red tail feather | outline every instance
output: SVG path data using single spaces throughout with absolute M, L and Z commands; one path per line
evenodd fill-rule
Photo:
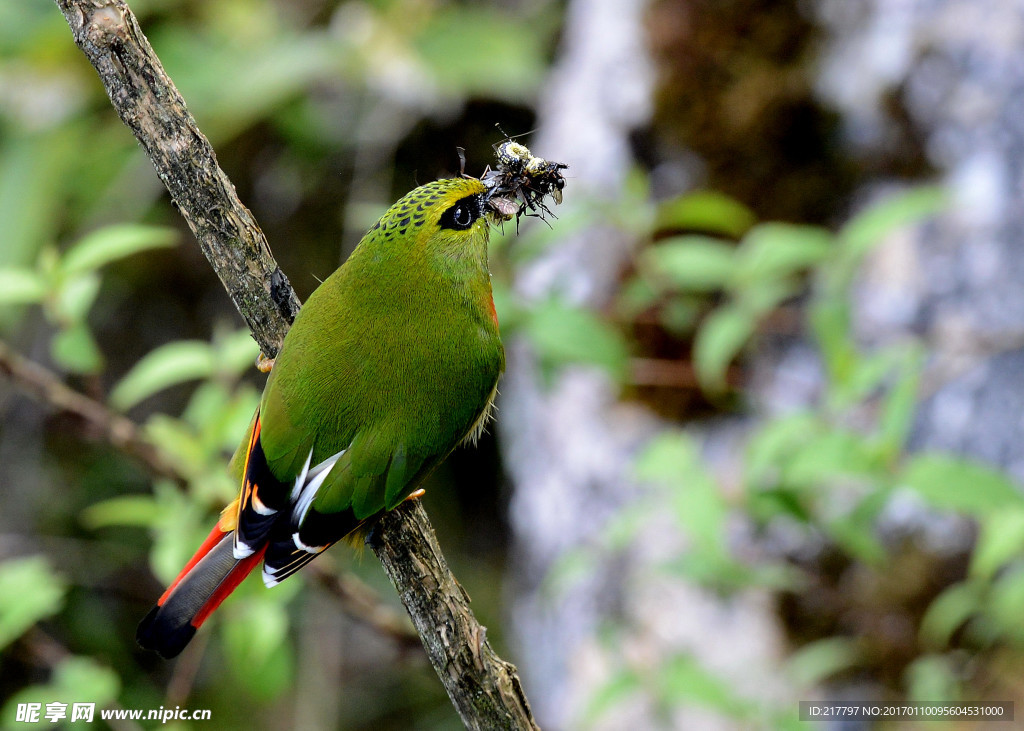
M 181 652 L 208 617 L 263 559 L 265 547 L 252 555 L 240 560 L 234 558 L 232 549 L 233 531 L 223 532 L 218 525 L 212 532 L 183 570 L 160 599 L 158 603 L 140 624 L 137 633 L 137 641 L 144 648 L 153 650 L 166 658 L 174 657 Z
M 192 626 L 198 629 L 205 621 L 219 606 L 262 561 L 268 546 L 265 545 L 255 553 L 244 559 L 238 561 L 191 621 Z

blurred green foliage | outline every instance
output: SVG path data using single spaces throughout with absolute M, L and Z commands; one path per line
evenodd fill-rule
M 451 728 L 455 714 L 427 664 L 401 657 L 389 641 L 338 618 L 338 608 L 321 596 L 300 595 L 301 579 L 272 592 L 247 582 L 211 623 L 210 640 L 198 641 L 194 657 L 178 666 L 157 662 L 134 648 L 134 624 L 194 550 L 236 491 L 224 469 L 255 411 L 261 380 L 252 366 L 258 351 L 195 246 L 168 248 L 189 235 L 144 155 L 118 118 L 54 3 L 17 2 L 0 4 L 0 332 L 12 347 L 66 378 L 71 386 L 136 420 L 181 480 L 157 479 L 113 448 L 82 439 L 82 424 L 61 415 L 41 420 L 39 409 L 4 389 L 5 423 L 0 426 L 0 481 L 6 498 L 1 533 L 16 540 L 0 554 L 0 726 L 13 717 L 11 703 L 71 699 L 129 708 L 179 704 L 212 709 L 219 728 L 246 727 L 261 713 L 287 727 L 312 720 L 354 728 L 407 728 L 419 718 L 424 728 Z M 508 7 L 408 0 L 282 2 L 242 0 L 215 3 L 138 0 L 129 5 L 245 201 L 253 208 L 285 269 L 303 297 L 338 265 L 357 236 L 413 181 L 458 172 L 455 144 L 469 148 L 470 164 L 483 166 L 499 136 L 495 122 L 519 133 L 532 122 L 531 104 L 549 65 L 563 10 L 548 0 Z M 478 539 L 455 508 L 432 510 L 440 528 L 452 534 L 449 558 L 467 581 L 478 576 L 475 607 L 500 643 L 500 585 L 489 578 L 503 560 L 500 532 L 491 529 L 485 547 L 459 548 Z M 319 634 L 350 645 L 342 660 L 325 658 L 347 682 L 310 699 L 318 645 L 309 638 Z M 373 587 L 387 586 L 380 570 L 370 563 L 351 567 Z M 491 506 L 483 522 L 493 526 L 498 507 Z M 383 594 L 398 609 L 390 587 Z
M 34 268 L 10 266 L 0 268 L 0 304 L 40 304 L 48 322 L 57 329 L 51 344 L 51 354 L 55 362 L 72 373 L 99 373 L 103 368 L 102 356 L 86 321 L 87 316 L 99 293 L 100 283 L 99 269 L 105 265 L 136 253 L 176 244 L 177 236 L 175 230 L 159 227 L 123 224 L 105 227 L 92 232 L 74 244 L 61 257 L 51 246 L 43 249 Z
M 14 703 L 88 700 L 112 707 L 211 707 L 220 727 L 251 727 L 253 717 L 287 728 L 310 718 L 350 728 L 452 728 L 454 715 L 429 668 L 409 662 L 385 641 L 336 624 L 336 608 L 296 579 L 271 592 L 247 582 L 176 669 L 134 652 L 133 627 L 164 583 L 172 578 L 236 492 L 223 467 L 247 426 L 260 392 L 251 367 L 257 351 L 194 247 L 175 248 L 184 227 L 136 144 L 115 116 L 56 8 L 46 3 L 0 3 L 0 329 L 5 339 L 111 409 L 130 414 L 182 479 L 154 479 L 114 450 L 80 443 L 77 423 L 45 423 L 13 398 L 2 436 L 3 532 L 17 538 L 18 549 L 0 554 L 0 710 L 8 720 Z M 660 574 L 724 596 L 766 591 L 782 608 L 820 591 L 824 570 L 783 553 L 737 551 L 737 524 L 759 541 L 779 530 L 824 549 L 833 561 L 863 569 L 876 585 L 906 551 L 878 527 L 895 500 L 933 516 L 966 520 L 978 533 L 962 575 L 945 575 L 914 621 L 915 643 L 891 692 L 913 700 L 971 698 L 969 661 L 1023 648 L 1018 609 L 1024 599 L 1024 504 L 1017 486 L 997 471 L 952 455 L 907 451 L 927 351 L 917 342 L 867 350 L 853 336 L 849 293 L 864 257 L 897 227 L 916 223 L 942 207 L 942 192 L 926 187 L 887 197 L 836 230 L 788 223 L 760 223 L 748 206 L 714 191 L 697 191 L 654 203 L 646 175 L 636 172 L 617 203 L 586 201 L 549 227 L 533 226 L 511 247 L 512 230 L 494 240 L 495 300 L 505 334 L 527 338 L 549 380 L 564 368 L 599 367 L 631 396 L 634 360 L 644 347 L 632 327 L 646 312 L 673 343 L 683 343 L 712 405 L 735 408 L 742 393 L 731 373 L 779 312 L 793 313 L 818 354 L 825 380 L 817 399 L 798 412 L 758 419 L 744 440 L 737 485 L 723 485 L 691 435 L 671 428 L 653 440 L 634 465 L 644 491 L 606 526 L 602 544 L 564 555 L 546 581 L 555 596 L 634 543 L 655 518 L 672 526 L 682 547 L 655 567 Z M 473 162 L 488 160 L 496 122 L 530 125 L 534 99 L 550 62 L 563 8 L 556 2 L 518 3 L 512 11 L 483 4 L 394 0 L 282 3 L 259 0 L 177 4 L 148 0 L 131 3 L 149 37 L 300 292 L 306 294 L 343 259 L 347 247 L 411 181 L 458 171 L 453 144 L 466 145 Z M 624 658 L 577 719 L 586 728 L 629 699 L 645 698 L 668 726 L 680 706 L 711 709 L 751 727 L 794 728 L 794 709 L 753 700 L 690 654 L 667 651 L 652 664 L 632 661 L 622 650 L 635 628 L 611 621 L 601 638 L 610 654 Z M 637 257 L 605 312 L 556 296 L 533 301 L 512 288 L 515 267 L 589 226 L 614 228 L 639 242 Z M 493 513 L 476 522 L 480 470 L 476 469 L 462 521 L 485 525 L 474 535 L 442 500 L 430 510 L 454 536 L 448 556 L 475 598 L 474 606 L 501 642 L 503 545 L 481 544 L 480 533 L 501 534 Z M 781 672 L 801 690 L 859 673 L 883 675 L 872 643 L 835 623 L 796 639 Z M 344 643 L 344 663 L 315 655 L 327 637 Z M 380 571 L 355 564 L 352 569 L 375 587 L 384 584 Z M 337 685 L 322 693 L 320 665 L 332 665 Z
M 1011 479 L 992 468 L 953 454 L 910 452 L 907 443 L 919 397 L 924 348 L 914 341 L 868 350 L 858 343 L 851 326 L 850 291 L 863 258 L 898 227 L 915 224 L 942 209 L 945 196 L 936 188 L 918 188 L 886 198 L 854 217 L 835 234 L 819 227 L 756 223 L 741 205 L 704 192 L 665 202 L 651 219 L 669 227 L 702 231 L 660 239 L 642 250 L 635 276 L 624 285 L 620 310 L 630 314 L 655 307 L 666 330 L 678 332 L 675 304 L 714 296 L 712 307 L 691 306 L 687 332 L 694 337 L 693 359 L 703 386 L 714 393 L 726 389 L 725 368 L 750 346 L 766 319 L 784 305 L 799 301 L 804 324 L 823 366 L 824 383 L 814 402 L 796 412 L 762 417 L 744 439 L 739 491 L 718 483 L 692 435 L 669 431 L 654 440 L 637 459 L 636 474 L 646 493 L 607 525 L 601 545 L 571 552 L 555 565 L 548 583 L 563 592 L 667 518 L 685 538 L 681 552 L 657 565 L 659 571 L 728 596 L 759 588 L 777 597 L 810 595 L 822 589 L 813 568 L 785 555 L 746 550 L 737 555 L 737 524 L 746 525 L 756 538 L 783 529 L 805 545 L 826 544 L 840 565 L 857 565 L 882 578 L 907 550 L 902 538 L 879 528 L 894 500 L 911 501 L 921 513 L 974 522 L 978 532 L 965 577 L 941 584 L 916 620 L 917 641 L 894 694 L 910 700 L 961 701 L 972 697 L 964 650 L 981 653 L 1023 649 L 1018 610 L 1024 595 L 1024 495 Z M 798 728 L 792 703 L 773 707 L 730 691 L 728 680 L 690 657 L 666 652 L 655 664 L 625 664 L 595 693 L 582 720 L 587 725 L 638 693 L 663 712 L 668 725 L 673 708 L 694 705 L 717 711 L 753 727 Z M 836 677 L 848 677 L 872 668 L 870 638 L 842 632 L 840 623 L 827 635 L 809 638 L 786 660 L 785 675 L 806 693 Z M 612 656 L 625 657 L 632 630 L 627 624 L 610 626 L 605 642 Z

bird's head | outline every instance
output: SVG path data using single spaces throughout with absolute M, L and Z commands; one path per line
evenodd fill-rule
M 390 242 L 405 242 L 413 246 L 418 243 L 442 249 L 454 256 L 461 252 L 478 251 L 487 244 L 490 226 L 506 218 L 489 201 L 490 189 L 477 179 L 465 177 L 439 180 L 425 184 L 411 191 L 393 205 L 368 234 L 386 246 Z

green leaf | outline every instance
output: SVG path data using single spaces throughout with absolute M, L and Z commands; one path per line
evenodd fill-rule
M 620 288 L 616 305 L 616 309 L 624 318 L 632 319 L 654 306 L 660 300 L 662 293 L 648 277 L 634 276 L 626 281 Z M 494 300 L 497 306 L 497 299 Z
M 130 408 L 146 398 L 168 387 L 192 380 L 208 377 L 216 370 L 216 356 L 210 345 L 202 341 L 177 341 L 160 346 L 143 357 L 121 380 L 111 391 L 110 402 L 114 407 L 123 410 Z
M 896 381 L 890 389 L 883 403 L 879 426 L 879 436 L 882 444 L 890 456 L 895 457 L 905 444 L 912 426 L 917 407 L 922 359 L 921 354 L 916 352 L 908 352 L 904 358 Z
M 897 228 L 915 223 L 941 211 L 947 205 L 947 195 L 941 187 L 925 186 L 883 198 L 878 204 L 869 207 L 851 219 L 839 232 L 839 238 L 845 253 L 856 260 L 885 238 L 890 233 Z
M 17 124 L 5 124 L 3 137 L 0 141 L 0 219 L 3 223 L 3 238 L 0 247 L 0 265 L 23 265 L 33 260 L 41 245 L 52 240 L 66 215 L 67 193 L 73 186 L 72 172 L 80 163 L 82 145 L 95 140 L 87 137 L 95 126 L 82 115 L 80 123 L 52 124 L 40 125 L 34 132 L 22 131 Z
M 231 397 L 231 393 L 225 385 L 218 381 L 206 381 L 196 387 L 180 420 L 193 427 L 197 432 L 202 430 L 204 426 L 217 418 L 225 409 Z
M 245 386 L 232 393 L 220 381 L 205 381 L 196 388 L 177 426 L 200 451 L 195 454 L 216 465 L 223 461 L 223 450 L 234 451 L 239 445 L 239 441 L 246 432 L 259 401 L 259 396 L 252 387 Z M 196 467 L 201 470 L 201 464 Z
M 665 201 L 658 208 L 655 224 L 657 230 L 689 230 L 723 235 L 733 238 L 738 238 L 756 222 L 756 216 L 750 209 L 734 199 L 715 191 L 697 191 L 683 196 Z
M 628 668 L 619 668 L 606 682 L 601 685 L 592 693 L 583 713 L 583 727 L 590 727 L 614 706 L 642 690 L 641 678 L 636 672 Z
M 941 210 L 945 204 L 945 193 L 937 187 L 921 187 L 904 193 L 886 197 L 850 220 L 838 235 L 838 250 L 829 265 L 822 269 L 821 295 L 831 298 L 846 296 L 862 260 L 872 249 L 883 241 L 889 233 L 899 227 L 914 223 Z
M 48 562 L 41 556 L 11 559 L 0 564 L 0 650 L 20 636 L 35 623 L 60 611 L 63 605 L 66 589 L 64 581 L 53 573 Z
M 86 699 L 90 702 L 95 702 L 100 708 L 115 700 L 120 690 L 120 679 L 112 669 L 86 657 L 70 657 L 60 662 L 54 673 L 52 684 L 58 697 L 80 701 Z
M 204 33 L 184 24 L 160 24 L 149 38 L 153 45 L 161 49 L 161 58 L 167 68 L 174 69 L 175 82 L 191 108 L 201 110 L 204 132 L 214 145 L 233 138 L 262 121 L 274 119 L 275 113 L 291 100 L 299 98 L 310 83 L 319 78 L 330 78 L 340 82 L 339 74 L 345 74 L 351 43 L 324 30 L 311 28 L 301 34 L 294 33 L 294 28 L 261 16 L 260 12 L 235 14 L 229 9 L 223 17 L 231 19 L 219 33 Z M 275 31 L 246 34 L 242 26 L 253 20 L 263 25 L 264 31 L 273 26 Z M 336 127 L 324 134 L 339 134 Z M 217 7 L 234 7 L 228 3 Z
M 160 507 L 151 496 L 133 495 L 109 499 L 94 504 L 84 509 L 80 516 L 82 523 L 88 528 L 93 530 L 116 525 L 124 525 L 150 527 L 156 524 L 160 516 Z
M 766 279 L 751 282 L 735 294 L 734 305 L 756 320 L 762 318 L 777 308 L 784 301 L 796 295 L 799 291 L 799 285 L 794 279 Z
M 284 605 L 279 601 L 249 597 L 244 604 L 236 603 L 231 609 L 229 620 L 222 624 L 224 641 L 234 674 L 254 694 L 270 698 L 277 696 L 289 686 L 294 670 L 287 638 L 288 620 Z
M 559 366 L 572 363 L 592 364 L 603 368 L 619 381 L 624 377 L 628 356 L 625 340 L 619 332 L 600 319 L 591 311 L 551 299 L 534 309 L 525 325 L 526 333 L 538 351 L 542 359 L 551 365 Z
M 923 655 L 914 660 L 907 668 L 904 674 L 909 700 L 916 702 L 945 702 L 950 703 L 962 700 L 957 677 L 959 673 L 949 657 L 941 655 Z
M 834 412 L 841 412 L 860 405 L 865 400 L 876 394 L 885 384 L 887 378 L 891 379 L 898 368 L 903 368 L 903 372 L 897 372 L 897 376 L 901 378 L 909 373 L 903 361 L 907 360 L 905 351 L 890 348 L 868 354 L 860 354 L 851 347 L 851 356 L 841 375 L 841 380 L 835 380 L 826 397 L 826 408 Z
M 46 281 L 35 271 L 22 268 L 9 267 L 0 269 L 0 305 L 22 304 L 37 303 L 43 300 L 47 293 Z
M 644 530 L 649 523 L 651 515 L 656 508 L 644 499 L 635 501 L 615 511 L 605 524 L 602 533 L 602 545 L 611 551 L 615 552 L 627 549 Z
M 1001 567 L 1013 559 L 1019 557 L 1024 551 L 1024 509 L 1013 508 L 988 514 L 981 522 L 980 533 L 972 554 L 969 572 L 969 576 L 980 579 L 991 579 Z
M 670 333 L 679 337 L 685 337 L 691 335 L 698 324 L 702 307 L 694 298 L 682 296 L 676 296 L 667 301 L 658 313 L 658 319 L 662 326 Z
M 148 419 L 144 427 L 147 439 L 154 444 L 158 444 L 163 452 L 177 463 L 180 470 L 186 474 L 194 474 L 206 468 L 207 464 L 208 451 L 193 428 L 184 421 L 162 414 L 156 413 Z
M 915 491 L 923 498 L 936 508 L 957 511 L 981 518 L 1000 511 L 1017 510 L 1024 506 L 1024 499 L 1013 482 L 1001 473 L 988 467 L 963 459 L 940 454 L 922 454 L 911 459 L 905 467 L 900 481 Z
M 215 338 L 214 345 L 215 361 L 220 372 L 232 375 L 240 375 L 254 366 L 260 350 L 248 329 L 239 329 Z
M 725 681 L 704 667 L 693 656 L 680 654 L 673 657 L 663 664 L 658 675 L 655 679 L 660 700 L 670 707 L 675 707 L 691 704 L 713 709 L 734 718 L 744 718 L 754 710 L 751 702 L 738 696 Z
M 710 292 L 722 289 L 731 277 L 735 266 L 733 245 L 706 236 L 681 236 L 664 240 L 649 248 L 643 255 L 642 264 L 656 276 L 662 277 L 676 287 L 693 292 Z
M 245 434 L 260 400 L 261 393 L 251 386 L 245 384 L 236 389 L 233 397 L 219 417 L 206 425 L 204 429 L 204 436 L 223 451 L 232 452 L 239 446 L 241 436 Z
M 101 278 L 93 272 L 73 276 L 63 281 L 57 293 L 54 303 L 52 316 L 59 322 L 71 324 L 83 322 L 95 300 L 100 290 Z
M 790 580 L 794 575 L 791 571 L 788 575 L 780 571 L 758 571 L 749 566 L 734 559 L 726 553 L 724 547 L 698 547 L 698 549 L 683 553 L 665 562 L 656 564 L 659 568 L 683 578 L 687 583 L 707 587 L 720 594 L 735 591 L 745 591 L 759 585 L 766 585 L 776 589 L 792 588 L 797 585 Z
M 716 481 L 703 465 L 696 444 L 683 433 L 669 432 L 656 437 L 639 457 L 636 464 L 636 472 L 639 479 L 664 484 L 670 488 L 670 500 L 677 519 L 696 549 L 720 557 L 725 555 L 725 525 L 727 518 L 727 508 Z
M 782 479 L 786 485 L 802 489 L 814 489 L 839 478 L 858 477 L 871 477 L 875 466 L 873 453 L 865 438 L 856 432 L 833 428 L 822 428 L 817 432 L 806 436 L 805 440 L 795 447 L 789 459 L 783 463 Z
M 778 485 L 782 477 L 784 466 L 791 458 L 809 439 L 820 431 L 822 425 L 814 415 L 807 413 L 797 413 L 766 422 L 748 443 L 746 457 L 744 461 L 746 468 L 746 479 L 749 491 Z
M 73 724 L 51 724 L 45 721 L 46 704 L 51 703 L 67 703 L 66 713 L 70 719 L 73 704 L 82 702 L 95 703 L 98 709 L 107 706 L 115 700 L 121 688 L 121 680 L 114 671 L 89 657 L 71 656 L 60 660 L 53 670 L 49 683 L 33 685 L 19 691 L 12 696 L 0 712 L 3 718 L 14 719 L 18 704 L 41 703 L 41 723 L 48 727 L 83 729 L 92 728 L 91 724 L 80 721 Z M 94 721 L 99 718 L 98 710 L 94 716 Z M 6 724 L 3 728 L 17 728 Z
M 838 673 L 849 669 L 857 665 L 861 658 L 857 641 L 849 638 L 836 636 L 812 642 L 802 647 L 790 656 L 787 663 L 787 672 L 797 686 L 805 688 L 816 686 Z
M 820 299 L 813 304 L 810 310 L 810 321 L 817 344 L 822 354 L 830 382 L 844 386 L 857 366 L 859 356 L 851 335 L 849 303 L 845 299 L 837 297 Z
M 150 556 L 150 564 L 155 575 L 166 584 L 175 578 L 182 567 L 189 559 L 208 534 L 215 519 L 206 512 L 191 496 L 184 493 L 172 483 L 166 480 L 160 480 L 154 486 L 154 496 L 159 508 L 154 529 L 154 541 Z
M 725 305 L 711 314 L 698 331 L 694 344 L 694 362 L 697 375 L 704 388 L 713 391 L 721 391 L 725 384 L 725 377 L 728 366 L 740 352 L 755 332 L 756 324 L 755 318 L 740 308 Z
M 1021 625 L 1020 618 L 1021 608 L 1024 604 L 1024 565 L 1018 565 L 1001 575 L 992 585 L 985 608 L 987 616 L 1011 639 L 1017 642 L 1024 641 L 1024 629 Z
M 100 350 L 87 326 L 83 323 L 76 323 L 56 334 L 51 342 L 51 352 L 55 360 L 63 367 L 70 371 L 78 373 L 96 373 L 103 369 L 103 359 Z
M 870 519 L 869 510 L 861 513 L 855 511 L 848 515 L 829 521 L 824 527 L 829 536 L 840 546 L 857 559 L 870 566 L 880 569 L 885 566 L 888 555 L 884 546 L 874 533 L 874 524 Z
M 673 485 L 681 484 L 685 481 L 686 470 L 697 465 L 698 461 L 697 450 L 691 438 L 679 431 L 669 431 L 657 435 L 637 457 L 634 470 L 639 480 L 651 482 L 666 482 Z
M 522 18 L 488 7 L 461 6 L 436 12 L 417 28 L 419 32 L 413 40 L 416 49 L 446 94 L 481 94 L 497 99 L 524 100 L 534 92 L 543 75 L 546 35 L 537 31 L 535 22 L 525 22 Z M 536 150 L 537 154 L 545 155 L 543 151 Z
M 178 236 L 177 232 L 171 228 L 134 224 L 118 224 L 99 229 L 85 236 L 66 253 L 61 261 L 60 268 L 63 275 L 68 276 L 96 270 L 109 263 L 146 250 L 169 247 L 176 244 Z
M 965 582 L 952 585 L 943 591 L 929 605 L 921 621 L 919 633 L 922 644 L 934 648 L 944 648 L 948 646 L 955 632 L 974 614 L 980 610 L 983 594 L 978 584 L 971 582 Z
M 752 283 L 783 278 L 803 271 L 825 260 L 832 248 L 832 235 L 826 230 L 818 227 L 781 223 L 765 223 L 755 227 L 746 235 L 737 250 L 735 274 L 732 287 L 739 292 Z
M 244 668 L 251 664 L 261 665 L 269 657 L 276 647 L 283 643 L 287 636 L 288 621 L 285 608 L 279 601 L 257 600 L 251 599 L 242 605 L 237 605 L 231 613 L 230 629 L 226 631 L 226 637 L 234 655 L 240 660 L 240 667 Z

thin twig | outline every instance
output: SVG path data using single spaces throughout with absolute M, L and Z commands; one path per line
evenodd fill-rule
M 96 69 L 116 111 L 142 145 L 215 270 L 266 356 L 275 356 L 299 303 L 273 258 L 262 233 L 217 162 L 211 146 L 199 130 L 126 4 L 120 0 L 56 0 L 71 28 L 76 42 Z M 416 626 L 431 661 L 466 727 L 477 729 L 536 729 L 515 668 L 495 655 L 469 607 L 469 600 L 450 572 L 422 507 L 413 501 L 384 516 L 372 547 L 387 571 Z
M 701 390 L 702 386 L 697 376 L 695 367 L 691 361 L 654 358 L 632 358 L 629 362 L 629 385 L 671 388 L 686 390 Z M 728 366 L 725 376 L 725 383 L 732 387 L 741 382 L 742 372 L 738 366 Z
M 54 638 L 37 627 L 33 627 L 20 640 L 28 651 L 33 662 L 46 668 L 52 672 L 65 661 L 71 659 L 73 655 L 70 650 Z M 105 719 L 108 725 L 116 731 L 143 731 L 143 727 L 131 718 L 113 718 Z M 102 707 L 109 710 L 124 711 L 123 707 L 114 700 Z
M 312 563 L 306 571 L 321 587 L 331 594 L 341 607 L 353 618 L 384 636 L 389 637 L 401 647 L 416 647 L 420 645 L 420 638 L 409 622 L 408 618 L 384 603 L 373 589 L 355 576 L 340 575 L 326 569 L 317 563 Z
M 0 372 L 16 383 L 22 390 L 40 401 L 66 413 L 73 414 L 82 420 L 90 432 L 99 436 L 121 451 L 139 460 L 154 474 L 168 478 L 180 485 L 186 484 L 187 479 L 170 460 L 145 438 L 140 427 L 131 420 L 109 409 L 103 404 L 68 387 L 55 373 L 15 353 L 7 344 L 0 342 Z
M 209 634 L 201 633 L 186 647 L 179 660 L 175 665 L 170 678 L 167 683 L 165 694 L 165 707 L 170 707 L 184 705 L 190 695 L 204 658 L 209 644 Z

